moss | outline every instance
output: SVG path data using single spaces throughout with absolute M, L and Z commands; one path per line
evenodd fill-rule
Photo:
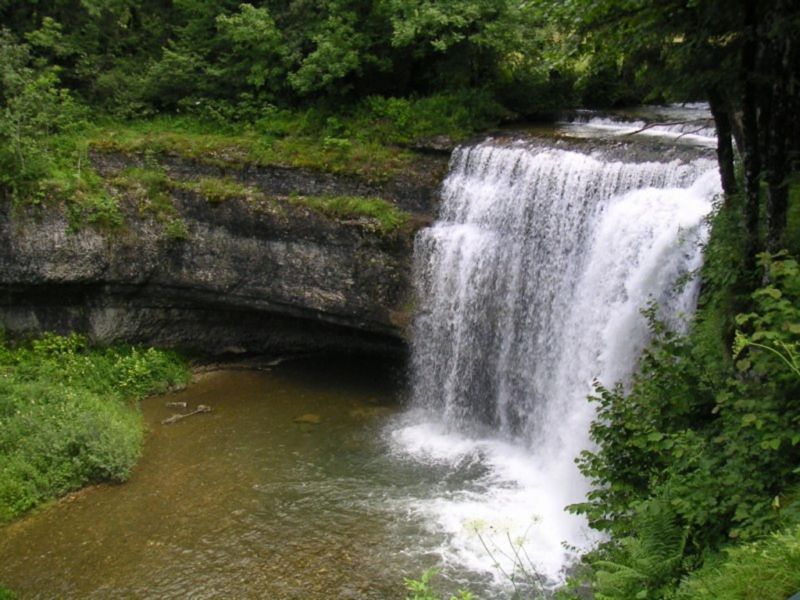
M 374 226 L 380 232 L 384 234 L 390 234 L 407 225 L 410 221 L 410 215 L 389 202 L 380 198 L 351 196 L 299 196 L 295 195 L 289 197 L 289 202 L 297 206 L 302 206 L 327 217 L 339 220 L 363 219 Z
M 181 241 L 189 239 L 189 233 L 185 221 L 180 218 L 175 218 L 168 221 L 164 227 L 164 231 L 168 239 L 176 241 Z
M 204 177 L 195 180 L 174 183 L 176 188 L 192 191 L 202 196 L 211 203 L 218 204 L 232 199 L 239 198 L 252 201 L 263 200 L 265 196 L 259 190 L 228 178 Z

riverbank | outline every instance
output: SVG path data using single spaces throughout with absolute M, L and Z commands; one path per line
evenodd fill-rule
M 90 348 L 84 337 L 73 334 L 68 336 L 46 335 L 20 347 L 0 342 L 0 522 L 12 520 L 43 503 L 89 484 L 104 481 L 125 481 L 141 453 L 143 430 L 137 401 L 146 396 L 187 384 L 190 372 L 184 360 L 170 352 L 130 347 Z

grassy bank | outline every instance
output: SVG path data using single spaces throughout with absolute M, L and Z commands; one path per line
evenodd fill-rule
M 187 382 L 189 374 L 187 367 L 181 359 L 172 353 L 126 347 L 99 349 L 89 348 L 85 339 L 77 335 L 65 337 L 47 335 L 19 348 L 0 342 L 0 522 L 9 520 L 44 502 L 91 483 L 126 480 L 139 455 L 143 436 L 143 428 L 136 401 L 144 396 L 165 391 L 171 386 Z

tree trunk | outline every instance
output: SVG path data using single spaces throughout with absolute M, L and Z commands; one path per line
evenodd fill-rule
M 788 10 L 783 1 L 778 1 L 771 14 L 767 24 L 774 37 L 768 40 L 771 71 L 769 125 L 765 155 L 766 159 L 766 180 L 768 185 L 766 222 L 767 228 L 767 250 L 774 253 L 783 248 L 787 219 L 789 190 L 788 181 L 790 166 L 789 152 L 792 143 L 789 138 L 792 134 L 790 110 L 793 66 L 793 49 L 791 35 L 781 28 L 782 23 L 778 22 Z
M 715 122 L 717 133 L 717 154 L 723 191 L 725 192 L 727 206 L 730 197 L 736 193 L 736 183 L 734 165 L 734 154 L 732 142 L 732 128 L 730 116 L 721 96 L 717 91 L 713 90 L 709 95 L 709 101 L 711 112 Z
M 761 158 L 759 149 L 758 118 L 757 104 L 758 100 L 758 89 L 754 80 L 756 69 L 758 48 L 757 43 L 757 0 L 745 0 L 745 38 L 742 46 L 741 73 L 743 84 L 742 119 L 742 137 L 744 173 L 744 186 L 746 198 L 745 207 L 745 265 L 748 273 L 755 274 L 756 264 L 756 256 L 760 250 L 759 239 L 760 189 Z

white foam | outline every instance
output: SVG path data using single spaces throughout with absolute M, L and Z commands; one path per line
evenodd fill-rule
M 563 580 L 565 567 L 574 557 L 574 549 L 566 549 L 562 543 L 568 537 L 585 545 L 597 537 L 590 532 L 583 517 L 564 514 L 564 506 L 583 500 L 586 489 L 583 480 L 575 477 L 572 470 L 562 471 L 563 463 L 550 463 L 520 445 L 496 438 L 470 437 L 453 431 L 441 424 L 429 421 L 404 426 L 392 431 L 392 442 L 396 451 L 417 461 L 441 468 L 446 467 L 452 476 L 480 464 L 479 475 L 471 477 L 457 490 L 411 501 L 411 506 L 435 534 L 444 535 L 444 541 L 437 549 L 442 563 L 489 575 L 500 588 L 510 586 L 512 575 L 524 580 L 539 577 L 539 583 L 551 585 Z

